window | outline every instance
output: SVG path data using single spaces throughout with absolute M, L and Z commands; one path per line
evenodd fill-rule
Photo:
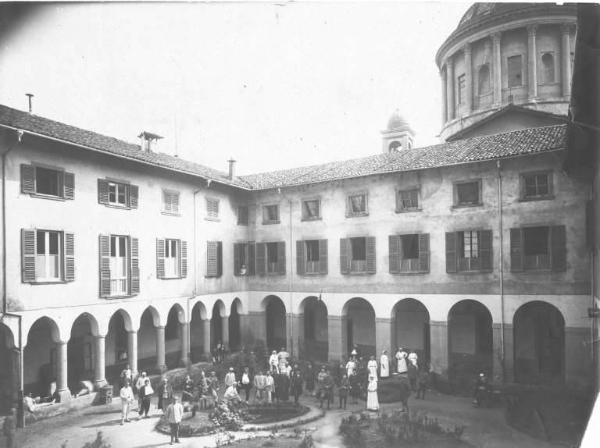
M 63 170 L 23 164 L 21 167 L 21 189 L 22 193 L 65 199 L 74 199 L 74 174 L 65 172 Z
M 21 262 L 22 278 L 23 283 L 41 283 L 66 281 L 64 282 L 74 281 L 74 234 L 60 231 L 33 229 L 22 229 L 21 234 L 22 256 Z
M 462 74 L 458 76 L 457 81 L 458 84 L 457 95 L 458 104 L 464 104 L 466 100 L 466 81 L 465 74 Z
M 347 217 L 364 216 L 368 214 L 368 203 L 367 205 L 368 198 L 367 193 L 356 193 L 358 194 L 349 195 L 347 198 Z
M 185 278 L 187 275 L 187 242 L 179 239 L 156 239 L 157 259 L 157 278 L 161 279 L 180 278 Z
M 340 265 L 342 274 L 374 274 L 376 271 L 376 254 L 375 237 L 355 237 L 353 238 L 342 238 L 340 241 Z
M 249 219 L 249 211 L 248 206 L 240 205 L 237 210 L 237 224 L 240 225 L 248 225 Z
M 207 215 L 206 218 L 210 220 L 217 220 L 219 217 L 219 201 L 218 199 L 210 198 L 206 198 L 206 211 Z
M 112 207 L 129 208 L 133 209 L 138 207 L 138 187 L 125 182 L 120 182 L 104 179 L 98 179 L 98 203 Z
M 393 141 L 389 144 L 388 148 L 388 152 L 392 153 L 395 152 L 400 151 L 402 148 L 402 143 L 398 141 Z
M 446 269 L 448 273 L 463 272 L 484 272 L 491 271 L 493 266 L 492 251 L 492 230 L 469 230 L 467 231 L 462 231 L 446 233 Z
M 139 293 L 139 266 L 138 239 L 123 235 L 100 235 L 99 244 L 100 242 L 100 296 L 105 297 L 131 295 Z
M 163 198 L 163 212 L 169 214 L 179 214 L 179 202 L 180 196 L 179 192 L 166 190 L 163 190 L 162 194 Z
M 552 197 L 552 178 L 551 173 L 546 172 L 544 173 L 533 173 L 523 174 L 521 177 L 521 200 L 538 199 L 547 199 Z
M 251 276 L 255 275 L 255 244 L 251 241 L 246 243 L 234 243 L 234 275 L 239 276 Z
M 414 211 L 419 210 L 419 188 L 407 190 L 398 190 L 396 193 L 396 212 Z
M 272 205 L 267 205 L 263 206 L 263 224 L 276 224 L 280 222 L 279 215 L 279 205 L 276 204 Z
M 127 207 L 127 185 L 119 183 L 109 182 L 108 185 L 108 203 L 112 205 Z
M 390 235 L 389 240 L 389 263 L 390 273 L 420 273 L 429 272 L 429 234 L 408 234 L 404 235 Z
M 566 271 L 566 233 L 565 226 L 537 226 L 535 227 L 514 228 L 510 230 L 511 246 L 511 271 L 516 272 L 530 270 L 541 270 Z
M 542 75 L 543 73 L 542 82 L 545 83 L 553 83 L 555 80 L 555 76 L 554 57 L 552 53 L 548 52 L 542 54 L 541 60 L 542 64 Z
M 179 240 L 171 240 L 167 239 L 165 242 L 165 277 L 171 278 L 179 276 Z
M 515 55 L 507 58 L 507 70 L 508 88 L 513 87 L 522 86 L 522 55 Z
M 460 182 L 454 183 L 454 190 L 455 198 L 454 205 L 458 207 L 463 206 L 474 206 L 481 205 L 481 183 L 480 179 L 475 181 Z
M 286 263 L 285 242 L 270 242 L 266 243 L 256 243 L 256 273 L 259 275 L 263 275 L 267 274 L 272 275 L 282 275 L 286 273 L 285 268 Z
M 302 220 L 317 220 L 321 219 L 320 199 L 312 199 L 308 200 L 302 200 Z
M 267 273 L 273 273 L 277 272 L 278 256 L 278 247 L 277 243 L 267 243 L 266 246 L 267 269 Z
M 128 291 L 128 275 L 127 252 L 127 248 L 128 244 L 127 237 L 123 236 L 113 236 L 110 237 L 110 261 L 111 283 L 111 295 L 125 295 Z
M 296 249 L 297 263 L 297 271 L 298 275 L 323 274 L 327 274 L 328 267 L 327 264 L 328 253 L 327 240 L 298 240 Z
M 479 95 L 483 95 L 489 93 L 491 89 L 489 64 L 485 64 L 480 66 L 478 74 L 478 91 Z
M 223 273 L 222 266 L 223 257 L 222 252 L 222 242 L 218 241 L 207 241 L 207 268 L 206 277 L 221 277 L 222 273 Z
M 61 236 L 60 232 L 38 230 L 36 237 L 36 251 L 35 274 L 37 281 L 57 281 L 62 278 L 61 267 Z

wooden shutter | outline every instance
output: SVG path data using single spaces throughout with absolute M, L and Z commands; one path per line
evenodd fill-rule
M 179 193 L 172 193 L 169 195 L 171 199 L 171 212 L 174 213 L 179 213 Z
M 100 235 L 99 240 L 99 268 L 100 290 L 100 297 L 106 297 L 110 296 L 111 289 L 110 268 L 110 235 Z
M 108 204 L 109 197 L 108 186 L 108 181 L 103 179 L 98 179 L 98 202 L 105 205 Z
M 306 263 L 305 252 L 305 242 L 302 240 L 297 240 L 296 255 L 297 275 L 304 275 L 306 272 L 306 266 L 305 261 Z
M 129 194 L 129 207 L 134 209 L 138 208 L 138 193 L 139 191 L 138 186 L 134 185 L 130 185 L 128 186 Z
M 207 241 L 207 266 L 206 277 L 216 277 L 218 274 L 218 246 L 217 242 L 213 241 Z
M 389 272 L 393 274 L 400 273 L 401 261 L 401 237 L 398 235 L 389 235 Z
M 566 230 L 565 226 L 553 226 L 550 228 L 551 244 L 551 259 L 552 271 L 565 271 L 567 267 L 566 252 Z
M 217 276 L 219 277 L 222 275 L 223 271 L 223 261 L 222 246 L 222 242 L 217 242 Z
M 350 238 L 340 238 L 340 270 L 342 274 L 350 274 L 350 255 L 351 257 Z
M 446 232 L 446 273 L 457 273 L 457 236 L 456 232 Z
M 234 264 L 234 275 L 239 275 L 242 263 L 244 247 L 244 243 L 235 243 L 233 244 L 234 254 L 234 258 L 233 256 Z
M 35 167 L 31 165 L 21 164 L 20 168 L 21 172 L 21 192 L 26 194 L 30 194 L 35 193 Z
M 166 242 L 165 239 L 161 239 L 157 238 L 156 241 L 156 248 L 157 278 L 162 280 L 165 276 L 165 246 Z
M 510 228 L 510 249 L 511 271 L 514 272 L 518 272 L 523 271 L 524 266 L 523 259 L 523 234 L 521 228 Z
M 188 263 L 187 256 L 187 241 L 181 239 L 180 244 L 180 278 L 186 278 L 187 276 Z
M 66 199 L 70 199 L 70 200 L 74 199 L 74 190 L 75 186 L 74 175 L 75 174 L 66 172 L 63 174 L 64 198 Z
M 258 275 L 265 275 L 266 271 L 266 243 L 256 243 L 256 273 Z
M 140 283 L 139 260 L 139 246 L 138 239 L 136 238 L 129 237 L 130 247 L 130 294 L 138 294 L 140 291 Z
M 286 257 L 285 242 L 277 242 L 277 253 L 278 255 L 277 268 L 276 270 L 278 274 L 285 274 L 286 272 Z
M 246 263 L 247 262 L 248 275 L 255 275 L 255 243 L 253 242 L 246 243 L 247 257 Z
M 366 237 L 366 272 L 370 274 L 376 274 L 376 237 Z
M 481 271 L 489 271 L 493 270 L 493 249 L 492 230 L 483 230 L 478 232 L 479 236 L 479 255 L 481 259 Z
M 323 239 L 319 241 L 319 274 L 328 274 L 328 239 Z
M 419 250 L 419 272 L 429 272 L 430 249 L 429 240 L 429 234 L 419 234 L 418 240 Z
M 27 283 L 35 282 L 35 271 L 36 249 L 36 229 L 21 229 L 21 249 L 22 257 L 21 262 L 22 282 Z
M 71 282 L 75 280 L 75 265 L 74 242 L 74 234 L 66 232 L 64 234 L 64 281 Z

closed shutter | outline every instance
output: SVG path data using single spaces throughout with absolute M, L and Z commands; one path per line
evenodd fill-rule
M 296 255 L 297 275 L 304 275 L 306 271 L 306 267 L 305 262 L 306 262 L 305 253 L 305 242 L 302 240 L 297 240 Z
M 255 266 L 256 262 L 255 257 L 255 244 L 254 242 L 250 242 L 246 244 L 247 255 L 246 264 L 247 262 L 248 275 L 252 275 L 251 276 L 255 275 Z
M 256 275 L 265 275 L 266 271 L 266 243 L 256 243 Z
M 481 271 L 489 271 L 493 270 L 493 251 L 492 230 L 483 230 L 478 232 L 480 241 L 480 252 L 479 254 L 481 258 Z
M 21 229 L 21 241 L 22 245 L 21 249 L 22 257 L 21 264 L 22 278 L 22 282 L 27 283 L 35 282 L 35 271 L 36 249 L 36 231 L 33 229 Z
M 243 243 L 234 243 L 233 246 L 234 251 L 234 255 L 233 260 L 234 258 L 234 275 L 239 275 L 240 273 L 242 262 L 243 257 L 244 245 Z
M 100 235 L 99 240 L 99 268 L 100 290 L 100 297 L 106 297 L 110 296 L 111 290 L 110 267 L 110 235 Z
M 134 185 L 129 185 L 129 207 L 134 209 L 138 208 L 138 190 L 139 192 L 138 186 Z
M 510 228 L 510 249 L 511 271 L 514 272 L 518 272 L 523 271 L 524 266 L 523 259 L 523 236 L 521 228 Z
M 65 256 L 64 259 L 65 268 L 64 281 L 71 282 L 75 280 L 75 265 L 74 242 L 74 234 L 66 232 L 64 234 L 64 252 Z
M 181 239 L 180 244 L 180 278 L 186 278 L 187 276 L 188 263 L 187 254 L 187 241 Z
M 453 273 L 457 272 L 457 236 L 455 232 L 446 232 L 446 273 Z
M 218 274 L 218 246 L 217 242 L 213 241 L 207 241 L 207 266 L 206 277 L 216 277 Z
M 419 244 L 419 272 L 429 272 L 430 249 L 429 240 L 429 234 L 419 234 L 419 238 L 418 242 Z
M 350 244 L 350 238 L 340 238 L 340 270 L 342 274 L 350 274 L 350 257 L 351 253 Z
M 98 202 L 105 205 L 108 204 L 109 198 L 108 185 L 108 181 L 107 181 L 103 179 L 98 179 Z
M 551 232 L 551 257 L 552 271 L 558 272 L 565 271 L 567 267 L 566 254 L 566 230 L 565 226 L 552 226 L 550 230 Z
M 64 179 L 63 183 L 64 187 L 64 198 L 66 199 L 70 199 L 70 200 L 74 199 L 74 190 L 75 186 L 74 175 L 75 174 L 66 172 L 64 174 Z
M 278 242 L 277 245 L 277 252 L 278 256 L 277 267 L 276 272 L 279 274 L 285 274 L 286 272 L 286 259 L 285 242 Z
M 366 237 L 366 272 L 370 274 L 376 274 L 376 237 Z
M 319 274 L 328 274 L 328 239 L 323 239 L 319 241 Z
M 393 274 L 400 273 L 401 261 L 401 237 L 398 235 L 389 235 L 389 272 Z
M 157 238 L 156 241 L 156 249 L 157 275 L 156 273 L 158 279 L 163 279 L 165 276 L 165 239 L 161 239 Z
M 136 238 L 129 237 L 130 245 L 130 294 L 138 294 L 140 291 L 140 283 L 139 260 L 139 246 L 138 239 Z
M 26 194 L 30 194 L 35 193 L 35 166 L 22 164 L 21 166 L 21 192 Z

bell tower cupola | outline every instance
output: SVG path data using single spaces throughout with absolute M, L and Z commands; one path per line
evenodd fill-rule
M 412 148 L 414 144 L 414 132 L 411 128 L 406 120 L 400 115 L 397 109 L 391 116 L 388 122 L 387 128 L 382 133 L 382 151 L 385 153 L 390 153 Z

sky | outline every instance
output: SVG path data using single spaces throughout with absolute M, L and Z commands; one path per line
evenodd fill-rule
M 237 160 L 237 174 L 248 174 L 372 155 L 382 151 L 381 133 L 396 108 L 416 132 L 416 147 L 438 143 L 441 124 L 441 80 L 434 60 L 437 49 L 457 25 L 470 3 L 426 2 L 286 2 L 272 3 L 115 3 L 0 5 L 0 104 L 27 110 L 26 93 L 33 93 L 33 113 L 135 143 L 142 129 L 163 136 L 157 150 L 226 171 L 229 157 Z

